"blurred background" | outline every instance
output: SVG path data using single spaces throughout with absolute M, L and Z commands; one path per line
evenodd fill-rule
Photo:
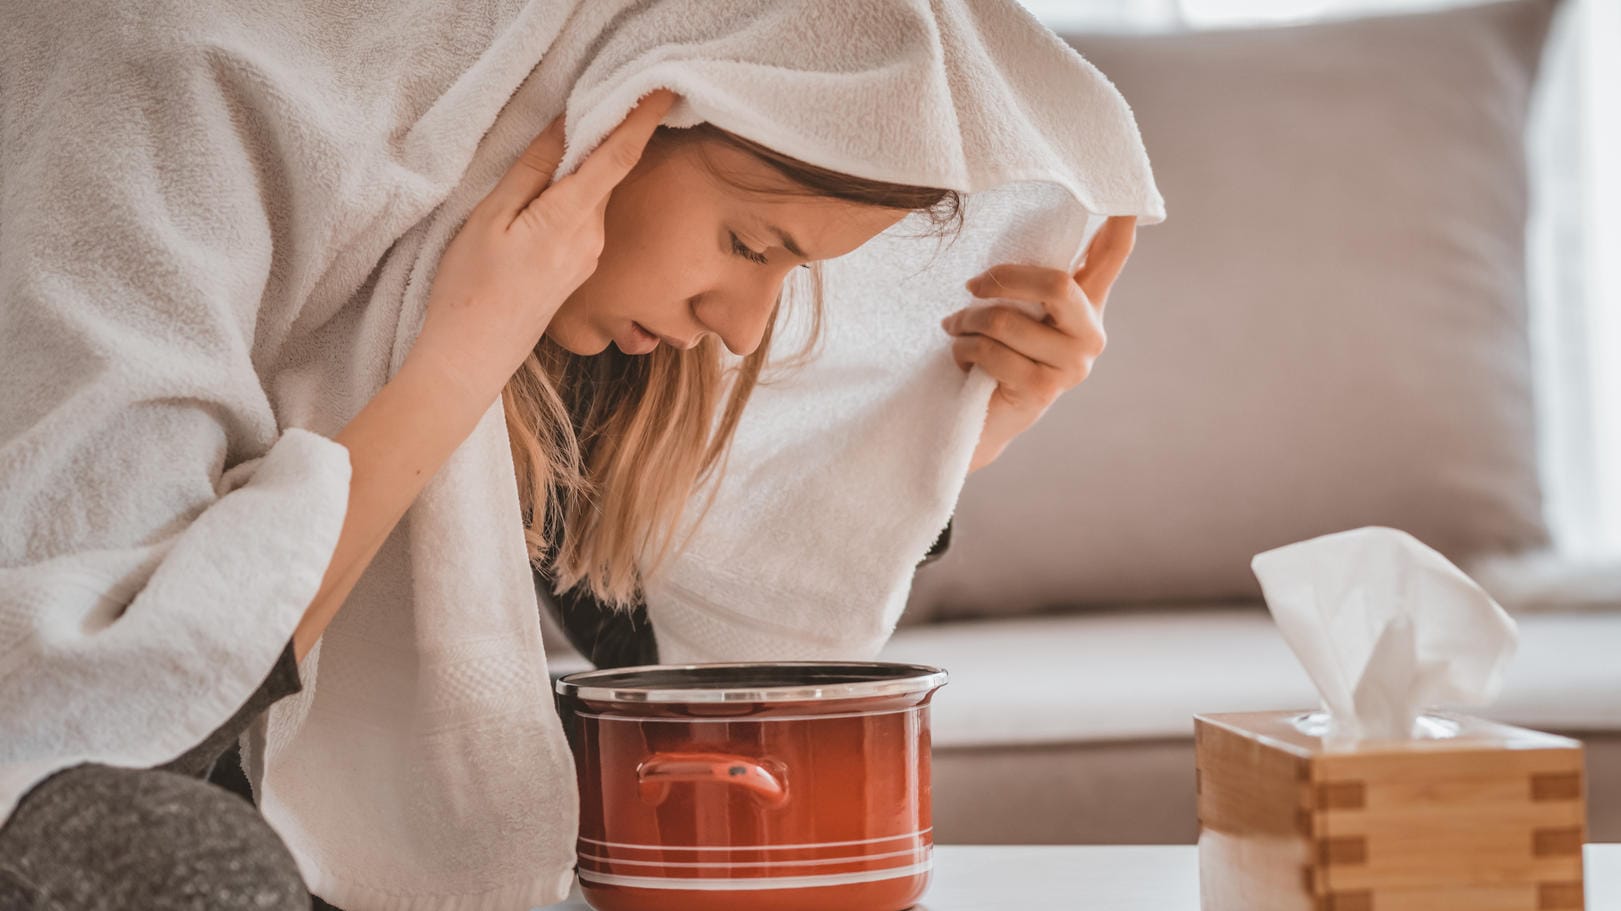
M 1527 223 L 1529 298 L 1539 423 L 1538 441 L 1545 508 L 1551 529 L 1563 550 L 1573 554 L 1621 554 L 1621 173 L 1621 4 L 1611 0 L 1562 0 L 1541 57 L 1527 131 L 1532 206 Z M 1022 0 L 1024 6 L 1056 31 L 1074 33 L 1158 32 L 1278 26 L 1468 6 L 1456 0 Z

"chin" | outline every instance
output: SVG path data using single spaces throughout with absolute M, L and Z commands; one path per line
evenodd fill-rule
M 601 333 L 593 331 L 573 331 L 575 327 L 561 326 L 553 326 L 545 334 L 551 341 L 572 354 L 580 356 L 595 356 L 603 353 L 612 343 L 612 339 Z

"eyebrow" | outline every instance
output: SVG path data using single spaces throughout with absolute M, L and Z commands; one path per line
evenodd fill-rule
M 799 246 L 795 240 L 782 229 L 775 225 L 767 224 L 767 229 L 776 235 L 784 248 L 797 257 L 801 259 L 809 260 L 810 258 Z

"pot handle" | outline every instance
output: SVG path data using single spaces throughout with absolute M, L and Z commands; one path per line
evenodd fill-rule
M 656 806 L 667 798 L 671 784 L 679 782 L 707 782 L 731 784 L 748 789 L 757 802 L 769 808 L 779 808 L 787 802 L 788 792 L 785 772 L 779 768 L 774 770 L 760 761 L 725 753 L 670 753 L 652 754 L 637 767 L 639 793 L 643 802 Z

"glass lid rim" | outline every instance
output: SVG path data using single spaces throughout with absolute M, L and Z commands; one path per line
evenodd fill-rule
M 898 662 L 822 661 L 790 661 L 786 662 L 725 662 L 679 665 L 647 665 L 576 672 L 559 678 L 554 687 L 557 694 L 588 700 L 638 703 L 725 702 L 793 702 L 903 695 L 929 692 L 947 683 L 945 670 L 929 665 Z M 816 669 L 848 672 L 859 679 L 837 682 L 796 681 L 764 686 L 744 683 L 735 685 L 692 686 L 679 683 L 663 686 L 642 685 L 618 678 L 639 674 L 695 672 L 758 671 L 812 671 Z M 861 670 L 891 672 L 890 676 L 860 679 Z

